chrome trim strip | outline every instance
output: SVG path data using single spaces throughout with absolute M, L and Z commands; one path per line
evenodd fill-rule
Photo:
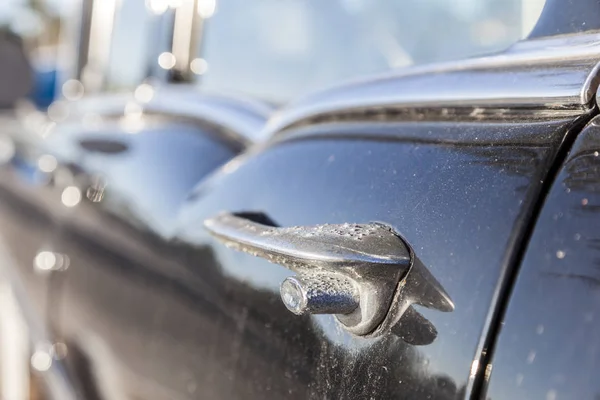
M 241 138 L 246 145 L 261 141 L 265 138 L 262 134 L 269 117 L 274 113 L 274 107 L 256 100 L 238 96 L 229 96 L 218 94 L 209 94 L 196 91 L 165 87 L 157 90 L 157 94 L 153 100 L 143 105 L 144 112 L 183 117 L 204 120 L 226 128 Z
M 185 85 L 178 87 L 174 85 L 169 85 L 154 87 L 147 85 L 152 92 L 151 99 L 147 101 L 140 101 L 135 94 L 127 93 L 102 94 L 88 97 L 80 100 L 68 103 L 69 121 L 75 121 L 89 114 L 112 117 L 123 116 L 127 105 L 133 103 L 137 104 L 143 113 L 206 121 L 226 128 L 238 137 L 239 141 L 246 145 L 262 140 L 265 137 L 261 135 L 269 117 L 274 112 L 274 108 L 266 103 L 240 96 L 232 96 L 220 94 L 211 94 L 203 93 L 193 86 Z
M 438 119 L 454 119 L 479 120 L 490 116 L 498 118 L 577 116 L 591 111 L 595 106 L 594 98 L 599 84 L 600 54 L 600 33 L 547 38 L 520 42 L 500 54 L 446 63 L 412 67 L 321 91 L 296 102 L 271 119 L 266 129 L 270 134 L 288 127 L 323 119 L 327 120 L 354 114 L 373 112 L 382 113 L 389 111 L 399 119 L 407 120 Z

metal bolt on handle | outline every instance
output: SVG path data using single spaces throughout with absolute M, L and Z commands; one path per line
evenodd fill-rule
M 314 276 L 301 278 L 297 276 L 286 278 L 282 283 L 280 287 L 280 292 L 283 303 L 290 311 L 297 315 L 308 314 L 349 314 L 356 310 L 359 306 L 359 295 L 358 291 L 352 282 L 345 278 L 322 274 Z

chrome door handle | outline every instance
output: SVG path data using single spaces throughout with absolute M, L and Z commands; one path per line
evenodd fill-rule
M 420 263 L 416 263 L 413 252 L 403 239 L 389 227 L 379 223 L 302 226 L 283 228 L 261 224 L 241 215 L 222 213 L 203 222 L 208 231 L 227 246 L 268 260 L 294 271 L 297 275 L 284 280 L 280 288 L 282 300 L 288 309 L 296 314 L 334 314 L 340 323 L 353 334 L 375 336 L 391 329 L 411 305 L 415 303 L 443 311 L 451 311 L 453 307 L 452 301 L 439 284 Z

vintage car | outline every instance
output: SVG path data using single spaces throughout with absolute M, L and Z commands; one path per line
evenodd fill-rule
M 494 399 L 599 399 L 600 352 L 600 124 L 597 100 L 600 70 L 600 4 L 597 0 L 547 0 L 533 30 L 521 41 L 520 31 L 503 39 L 516 42 L 457 51 L 458 60 L 440 62 L 419 47 L 416 65 L 387 71 L 394 63 L 380 64 L 376 57 L 401 53 L 386 29 L 403 8 L 421 2 L 307 1 L 258 0 L 240 13 L 240 2 L 222 0 L 213 16 L 205 8 L 202 52 L 205 63 L 196 86 L 143 87 L 154 95 L 77 101 L 63 121 L 29 134 L 38 139 L 20 140 L 26 134 L 14 123 L 0 144 L 11 149 L 0 172 L 0 263 L 5 281 L 2 287 L 1 350 L 14 376 L 38 388 L 40 398 L 61 399 Z M 489 1 L 488 15 L 510 14 L 528 1 Z M 426 26 L 442 44 L 456 39 L 442 22 Z M 455 19 L 456 32 L 468 31 L 463 25 Z M 494 53 L 467 58 L 480 51 Z

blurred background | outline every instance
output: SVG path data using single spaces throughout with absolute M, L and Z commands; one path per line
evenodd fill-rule
M 76 100 L 87 94 L 109 91 L 131 91 L 144 82 L 180 82 L 192 83 L 210 92 L 233 92 L 250 96 L 276 104 L 282 104 L 307 92 L 355 77 L 409 65 L 452 60 L 500 50 L 528 35 L 539 16 L 544 0 L 203 0 L 3 0 L 0 4 L 0 31 L 5 41 L 12 40 L 21 44 L 33 72 L 29 98 L 38 108 L 45 109 L 57 98 Z M 1 76 L 5 85 L 12 80 L 8 72 Z

